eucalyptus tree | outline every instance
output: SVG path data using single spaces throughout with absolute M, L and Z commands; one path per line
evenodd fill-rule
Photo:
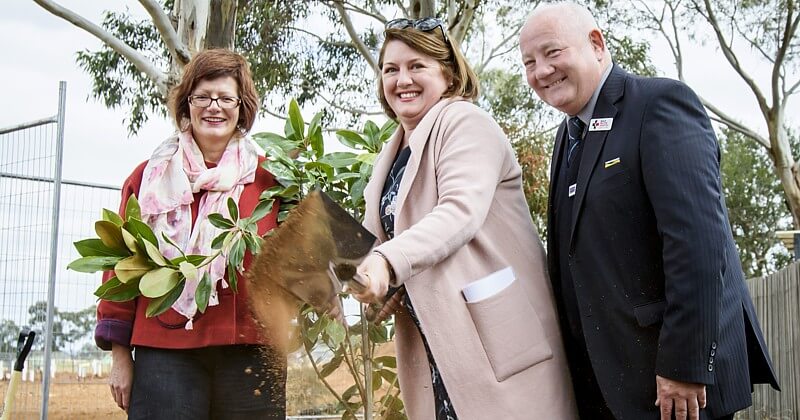
M 800 228 L 800 166 L 790 145 L 789 128 L 786 113 L 788 101 L 800 91 L 800 39 L 797 34 L 800 23 L 800 2 L 792 0 L 762 0 L 758 1 L 722 0 L 664 0 L 657 3 L 645 0 L 630 0 L 624 3 L 624 9 L 635 10 L 635 20 L 639 27 L 646 28 L 660 35 L 667 43 L 673 58 L 679 79 L 685 80 L 685 69 L 690 66 L 703 67 L 708 63 L 690 63 L 685 60 L 686 41 L 709 41 L 719 49 L 724 59 L 744 83 L 748 92 L 757 105 L 766 127 L 766 134 L 744 124 L 726 109 L 726 104 L 714 103 L 703 97 L 703 86 L 695 86 L 712 119 L 747 137 L 764 149 L 769 156 L 773 170 L 780 182 L 796 228 Z M 765 82 L 759 80 L 746 58 L 753 55 L 770 70 Z

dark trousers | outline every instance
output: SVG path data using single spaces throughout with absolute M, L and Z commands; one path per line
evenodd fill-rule
M 143 347 L 136 347 L 134 355 L 134 379 L 129 410 L 129 419 L 175 420 L 248 419 L 285 419 L 285 396 L 286 366 L 285 359 L 271 349 L 259 346 L 237 345 L 184 350 L 172 350 Z

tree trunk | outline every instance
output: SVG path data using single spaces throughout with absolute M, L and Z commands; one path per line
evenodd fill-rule
M 413 19 L 417 19 L 425 17 L 430 17 L 435 16 L 435 0 L 411 0 L 408 8 L 409 12 L 409 17 Z
M 784 126 L 783 109 L 779 108 L 771 115 L 767 119 L 769 135 L 771 142 L 770 154 L 774 162 L 776 173 L 780 180 L 785 193 L 787 205 L 792 215 L 795 229 L 800 229 L 800 173 L 791 151 L 787 132 Z

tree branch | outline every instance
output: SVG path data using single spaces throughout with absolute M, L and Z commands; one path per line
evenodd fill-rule
M 513 45 L 502 52 L 498 54 L 498 50 L 503 47 L 509 42 L 516 39 L 521 29 L 522 25 L 518 24 L 512 33 L 495 46 L 490 52 L 488 58 L 485 59 L 479 66 L 475 68 L 475 72 L 480 74 L 487 65 L 495 58 L 502 55 L 506 54 L 514 48 L 516 47 Z
M 320 92 L 316 92 L 316 96 L 321 99 L 329 105 L 335 108 L 349 113 L 361 115 L 384 115 L 383 111 L 372 111 L 363 109 L 353 108 L 346 107 L 338 104 L 327 98 Z
M 744 135 L 753 139 L 763 146 L 767 151 L 771 151 L 771 146 L 770 141 L 754 131 L 740 123 L 730 116 L 725 113 L 708 101 L 701 97 L 700 100 L 705 107 L 714 114 L 710 118 Z
M 382 15 L 373 11 L 369 11 L 354 4 L 348 1 L 344 1 L 345 9 L 373 18 L 385 25 L 387 19 Z
M 449 28 L 450 36 L 460 44 L 464 41 L 467 32 L 473 20 L 476 7 L 477 7 L 478 0 L 465 0 L 462 7 L 458 11 L 455 16 L 459 16 L 454 25 Z
M 750 75 L 745 71 L 721 30 L 719 24 L 709 0 L 704 0 L 706 14 L 696 2 L 693 2 L 696 10 L 706 19 L 711 26 L 718 40 L 720 46 L 726 59 L 732 67 L 740 76 L 745 82 L 754 94 L 764 117 L 768 119 L 770 109 L 764 96 L 759 87 Z
M 160 5 L 153 0 L 138 0 L 147 11 L 151 17 L 164 42 L 175 60 L 183 65 L 187 64 L 191 58 L 189 50 L 180 40 L 167 15 L 161 10 Z
M 335 42 L 327 40 L 323 38 L 319 35 L 305 29 L 291 26 L 286 26 L 287 29 L 303 33 L 310 36 L 316 38 L 318 42 L 334 46 L 341 47 L 352 47 L 352 43 L 342 42 Z
M 778 94 L 782 93 L 787 96 L 778 85 L 780 74 L 788 49 L 797 30 L 800 19 L 800 14 L 792 22 L 793 8 L 791 7 L 787 7 L 786 26 L 782 36 L 780 45 L 775 58 L 772 77 L 773 99 L 773 106 L 777 108 L 781 102 L 781 98 L 778 98 Z M 789 90 L 792 91 L 797 87 L 797 83 Z
M 144 73 L 153 81 L 161 95 L 166 98 L 168 91 L 166 74 L 155 67 L 148 59 L 125 43 L 102 28 L 70 10 L 65 8 L 50 0 L 33 0 L 40 6 L 52 14 L 65 20 L 93 35 L 99 39 L 116 52 L 124 57 L 140 71 Z
M 359 37 L 355 30 L 347 12 L 344 8 L 342 0 L 338 0 L 334 1 L 334 5 L 341 18 L 342 23 L 345 27 L 352 41 L 358 50 L 366 60 L 375 73 L 376 77 L 379 73 L 379 70 L 377 62 L 367 47 Z

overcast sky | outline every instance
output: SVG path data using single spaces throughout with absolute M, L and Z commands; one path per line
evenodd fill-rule
M 146 159 L 153 148 L 172 131 L 171 123 L 155 116 L 135 137 L 129 138 L 124 123 L 125 116 L 122 110 L 109 110 L 89 97 L 91 88 L 90 79 L 75 63 L 76 52 L 84 49 L 97 50 L 101 44 L 97 39 L 80 29 L 48 13 L 30 0 L 11 0 L 5 2 L 0 22 L 0 50 L 3 54 L 0 76 L 4 86 L 0 117 L 0 128 L 56 114 L 59 80 L 66 80 L 68 84 L 65 135 L 64 178 L 119 185 L 136 164 Z M 686 74 L 689 84 L 698 92 L 725 110 L 763 133 L 765 129 L 754 100 L 743 83 L 728 67 L 721 53 L 709 47 L 696 47 L 688 50 Z M 78 12 L 99 25 L 105 9 L 123 10 L 127 7 L 136 16 L 147 16 L 137 1 L 60 0 L 61 4 Z M 658 41 L 653 44 L 654 61 L 664 76 L 675 76 L 671 57 Z M 744 61 L 758 81 L 767 81 L 769 69 L 754 60 Z M 786 115 L 794 126 L 797 122 L 798 100 L 794 99 Z M 277 130 L 275 123 L 261 120 L 253 131 Z

